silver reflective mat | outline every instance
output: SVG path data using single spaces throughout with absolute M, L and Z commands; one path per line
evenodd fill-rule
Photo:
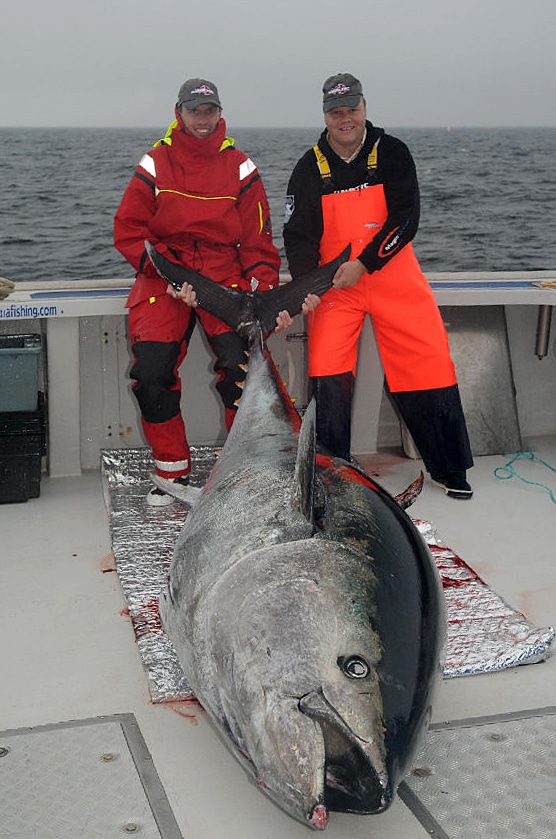
M 103 450 L 101 460 L 105 499 L 109 517 L 115 563 L 125 597 L 152 698 L 154 702 L 191 698 L 192 694 L 173 648 L 162 627 L 158 613 L 158 597 L 165 583 L 176 539 L 187 517 L 188 507 L 178 502 L 163 508 L 148 508 L 145 497 L 152 485 L 147 475 L 154 468 L 148 449 Z M 555 631 L 551 628 L 537 628 L 490 589 L 467 564 L 439 539 L 431 522 L 414 520 L 431 551 L 441 578 L 446 599 L 448 622 L 447 655 L 444 674 L 446 678 L 498 670 L 524 663 L 540 662 L 549 655 Z M 203 486 L 216 457 L 216 451 L 208 447 L 192 449 L 192 486 Z
M 465 561 L 444 544 L 430 522 L 413 519 L 431 552 L 441 579 L 446 604 L 447 618 L 446 658 L 444 678 L 496 671 L 522 664 L 540 663 L 549 656 L 555 633 L 553 627 L 539 628 L 528 621 L 524 615 L 511 607 L 484 582 Z
M 118 575 L 128 606 L 128 613 L 134 629 L 138 648 L 148 681 L 152 701 L 159 702 L 192 698 L 192 692 L 186 680 L 172 645 L 162 628 L 158 611 L 159 595 L 165 583 L 176 539 L 184 524 L 188 513 L 188 506 L 178 502 L 163 508 L 148 507 L 145 497 L 153 485 L 147 475 L 155 469 L 148 449 L 121 449 L 101 451 L 101 468 L 105 501 L 108 512 L 114 558 Z M 217 455 L 217 451 L 210 447 L 197 447 L 191 451 L 192 469 L 191 486 L 203 486 Z
M 468 720 L 430 726 L 424 747 L 416 757 L 413 770 L 399 788 L 399 795 L 431 836 L 440 839 L 552 839 L 556 834 L 556 707 Z
M 0 836 L 21 839 L 74 839 L 79 836 L 95 839 L 138 834 L 144 839 L 183 839 L 133 715 L 123 714 L 106 717 L 0 732 Z

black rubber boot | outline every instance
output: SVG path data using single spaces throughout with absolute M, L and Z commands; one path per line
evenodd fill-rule
M 434 476 L 442 476 L 465 471 L 473 466 L 473 460 L 458 385 L 443 388 L 390 394 L 412 437 L 428 472 Z
M 354 376 L 350 373 L 343 373 L 330 376 L 316 377 L 311 378 L 312 391 L 316 401 L 316 434 L 318 443 L 331 454 L 349 461 L 350 457 L 352 405 L 354 386 Z

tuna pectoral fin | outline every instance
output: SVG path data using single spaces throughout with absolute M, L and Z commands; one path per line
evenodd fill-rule
M 311 524 L 314 519 L 314 493 L 316 436 L 315 432 L 316 422 L 316 404 L 313 398 L 305 412 L 298 441 L 298 447 L 295 470 L 296 488 L 296 502 L 301 512 Z

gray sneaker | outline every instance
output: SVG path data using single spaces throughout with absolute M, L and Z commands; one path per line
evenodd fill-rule
M 146 497 L 147 506 L 158 507 L 164 507 L 173 504 L 179 492 L 179 487 L 187 487 L 189 484 L 189 475 L 185 475 L 174 479 L 166 479 L 159 476 L 155 476 L 157 485 L 150 489 Z M 168 486 L 169 492 L 164 491 L 163 486 Z

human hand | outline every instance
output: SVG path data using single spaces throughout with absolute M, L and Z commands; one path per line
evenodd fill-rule
M 314 294 L 308 294 L 302 306 L 302 314 L 307 315 L 311 312 L 321 303 L 321 299 L 318 295 Z
M 184 283 L 179 291 L 169 285 L 167 287 L 167 293 L 175 299 L 180 299 L 187 305 L 195 309 L 198 305 L 196 297 L 196 293 L 191 285 Z
M 278 333 L 286 329 L 294 323 L 292 318 L 287 310 L 283 310 L 278 313 L 276 320 L 276 326 L 274 330 L 275 333 Z
M 274 331 L 277 333 L 282 331 L 293 324 L 293 319 L 287 310 L 282 310 L 278 315 L 276 319 L 276 326 Z M 308 294 L 305 299 L 302 305 L 302 312 L 305 316 L 312 311 L 320 304 L 321 300 L 319 296 L 314 294 Z
M 333 288 L 338 289 L 347 288 L 356 285 L 366 270 L 365 266 L 357 259 L 342 263 L 333 278 Z

